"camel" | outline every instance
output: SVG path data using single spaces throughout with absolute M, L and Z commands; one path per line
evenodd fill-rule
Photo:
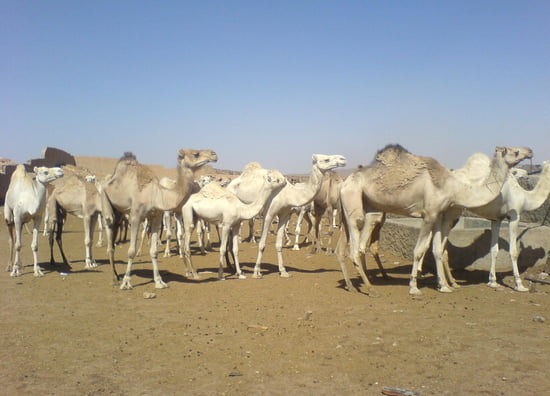
M 22 243 L 21 238 L 23 225 L 32 220 L 33 226 L 31 249 L 33 253 L 34 267 L 34 276 L 39 277 L 44 275 L 38 263 L 38 239 L 39 227 L 44 213 L 46 202 L 47 185 L 57 179 L 63 176 L 63 170 L 58 167 L 34 167 L 34 177 L 26 171 L 25 166 L 19 163 L 13 173 L 6 194 L 4 206 L 4 217 L 8 228 L 9 240 L 9 256 L 7 269 L 12 277 L 20 276 L 21 261 L 20 256 Z
M 525 292 L 529 290 L 522 283 L 518 268 L 518 259 L 520 251 L 518 238 L 519 234 L 519 224 L 522 212 L 534 210 L 543 205 L 550 193 L 550 161 L 544 161 L 539 181 L 533 190 L 525 190 L 518 182 L 516 177 L 520 177 L 525 173 L 511 170 L 511 175 L 506 180 L 499 195 L 493 200 L 485 205 L 467 209 L 475 214 L 491 221 L 491 262 L 488 285 L 493 288 L 500 287 L 497 282 L 495 270 L 496 260 L 499 250 L 498 242 L 502 221 L 508 218 L 509 226 L 509 251 L 515 283 L 514 291 Z M 448 222 L 455 224 L 461 212 L 459 208 L 448 212 Z M 480 170 L 488 167 L 488 159 L 480 159 L 486 163 L 476 163 L 475 167 Z M 444 254 L 447 276 L 453 279 L 448 266 L 447 251 L 445 250 Z
M 65 176 L 52 182 L 53 190 L 49 193 L 47 201 L 48 223 L 50 251 L 50 263 L 54 265 L 53 248 L 53 230 L 56 229 L 56 239 L 64 264 L 70 268 L 71 266 L 64 253 L 62 242 L 62 233 L 65 220 L 68 213 L 83 219 L 84 229 L 85 259 L 85 269 L 92 269 L 98 266 L 92 256 L 93 231 L 100 214 L 112 217 L 112 209 L 101 188 L 97 188 L 95 184 L 95 177 L 87 174 L 86 170 L 69 165 L 62 167 Z
M 224 280 L 223 269 L 223 261 L 226 254 L 229 237 L 231 232 L 233 241 L 233 254 L 235 261 L 236 272 L 239 279 L 246 278 L 240 267 L 238 256 L 239 244 L 239 230 L 241 221 L 250 219 L 258 214 L 262 209 L 267 201 L 280 191 L 286 184 L 286 180 L 282 174 L 276 170 L 268 170 L 264 176 L 264 183 L 258 192 L 256 200 L 249 204 L 242 202 L 235 194 L 216 183 L 210 183 L 191 196 L 182 209 L 185 239 L 183 245 L 185 261 L 189 270 L 196 275 L 196 271 L 192 265 L 190 249 L 190 238 L 195 217 L 201 218 L 209 222 L 219 222 L 221 230 L 220 251 L 218 278 Z
M 508 174 L 508 170 L 525 158 L 531 158 L 533 154 L 530 148 L 517 148 L 497 147 L 486 175 L 475 182 L 447 169 L 433 158 L 416 156 L 412 154 L 399 145 L 388 145 L 377 153 L 371 165 L 359 168 L 346 179 L 340 192 L 343 207 L 342 218 L 346 217 L 347 233 L 339 240 L 338 257 L 344 277 L 348 277 L 343 258 L 346 243 L 350 241 L 350 252 L 353 261 L 367 287 L 371 286 L 357 261 L 359 253 L 371 239 L 368 231 L 362 232 L 365 222 L 364 213 L 375 211 L 394 213 L 400 215 L 423 219 L 413 256 L 413 265 L 409 285 L 409 294 L 414 295 L 422 294 L 417 286 L 417 274 L 421 270 L 424 256 L 432 241 L 440 292 L 452 292 L 444 273 L 443 251 L 451 226 L 444 215 L 447 210 L 452 207 L 470 208 L 484 205 L 497 197 Z M 345 278 L 348 289 L 353 290 L 350 281 Z M 346 208 L 346 200 L 353 202 L 350 208 Z M 464 172 L 472 170 L 467 165 Z
M 162 219 L 162 212 L 168 210 L 180 210 L 192 193 L 195 172 L 208 162 L 217 162 L 217 154 L 211 150 L 179 149 L 178 154 L 178 160 L 176 186 L 172 189 L 162 187 L 158 179 L 149 168 L 137 162 L 136 158 L 132 153 L 127 153 L 120 159 L 110 180 L 105 184 L 104 189 L 110 202 L 117 213 L 116 219 L 120 219 L 120 214 L 129 214 L 130 232 L 130 245 L 128 251 L 128 260 L 126 272 L 120 285 L 120 289 L 131 289 L 131 270 L 136 251 L 139 227 L 145 218 L 149 219 L 152 233 L 151 240 L 150 255 L 153 267 L 154 279 L 156 288 L 163 288 L 167 287 L 160 276 L 157 259 L 157 241 Z M 118 281 L 118 276 L 114 263 L 114 234 L 111 229 L 109 237 L 109 257 L 113 270 L 114 277 Z M 117 220 L 110 223 L 113 230 L 116 226 Z
M 322 219 L 325 214 L 328 214 L 329 220 L 329 238 L 327 243 L 326 254 L 329 255 L 332 253 L 332 242 L 333 230 L 336 220 L 335 210 L 338 206 L 340 188 L 343 182 L 343 177 L 334 171 L 329 171 L 324 174 L 322 185 L 320 189 L 313 200 L 312 212 L 315 234 L 315 241 L 313 245 L 313 253 L 319 253 L 321 250 L 321 227 Z
M 334 155 L 314 154 L 312 157 L 312 164 L 310 176 L 306 182 L 294 184 L 289 183 L 276 195 L 270 201 L 266 202 L 266 207 L 263 222 L 262 233 L 258 248 L 258 255 L 254 269 L 253 278 L 258 279 L 262 277 L 261 272 L 261 263 L 263 252 L 265 249 L 267 237 L 270 225 L 275 216 L 278 216 L 277 232 L 275 245 L 277 253 L 279 273 L 281 277 L 290 277 L 284 266 L 282 252 L 284 231 L 288 224 L 293 206 L 302 206 L 311 202 L 321 187 L 324 173 L 338 167 L 342 167 L 346 165 L 346 158 L 340 155 Z M 253 186 L 258 177 L 265 173 L 265 170 L 259 165 L 249 169 L 247 173 L 243 172 L 240 186 L 234 186 L 238 197 L 245 202 L 255 195 L 254 188 L 249 186 Z M 248 188 L 244 186 L 244 180 L 250 180 Z M 233 183 L 228 186 L 229 189 Z
M 170 248 L 172 233 L 172 219 L 175 219 L 176 232 L 176 236 L 178 244 L 179 255 L 183 258 L 182 242 L 183 240 L 183 228 L 181 215 L 181 211 L 176 212 L 170 211 L 165 211 L 163 214 L 163 227 L 166 231 L 166 244 L 164 253 L 164 257 L 170 257 Z M 192 195 L 196 193 L 204 186 L 214 181 L 214 177 L 210 175 L 203 175 L 194 183 Z M 203 235 L 203 231 L 207 228 L 207 226 L 202 219 L 198 219 L 198 223 L 195 228 L 197 229 L 199 246 L 203 254 L 205 254 Z M 174 188 L 176 181 L 168 178 L 161 178 L 161 184 L 168 188 Z M 207 248 L 210 242 L 209 230 L 207 234 L 208 240 Z

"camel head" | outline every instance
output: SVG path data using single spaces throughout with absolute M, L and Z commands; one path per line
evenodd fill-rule
M 286 178 L 277 170 L 273 169 L 272 170 L 268 170 L 264 176 L 264 179 L 268 185 L 269 185 L 271 190 L 277 190 L 285 186 L 287 182 Z
M 217 162 L 218 157 L 216 153 L 212 150 L 205 150 L 183 149 L 179 149 L 178 152 L 178 159 L 179 163 L 185 167 L 195 170 L 208 163 L 213 162 Z
M 213 181 L 214 179 L 214 177 L 210 175 L 202 175 L 197 182 L 200 187 L 202 188 Z
M 340 155 L 334 155 L 314 154 L 312 157 L 312 163 L 318 167 L 322 172 L 329 170 L 339 167 L 343 167 L 346 165 L 347 161 L 345 157 Z
M 63 170 L 59 167 L 54 167 L 50 168 L 46 167 L 34 167 L 34 171 L 36 180 L 43 184 L 49 183 L 58 178 L 62 177 L 64 174 Z
M 512 147 L 502 147 L 500 146 L 495 148 L 495 154 L 500 153 L 503 159 L 510 168 L 516 165 L 520 162 L 525 159 L 530 159 L 533 157 L 533 153 L 531 149 L 527 147 L 520 147 L 516 148 Z

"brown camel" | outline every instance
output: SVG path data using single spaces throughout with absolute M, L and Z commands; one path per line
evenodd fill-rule
M 349 239 L 351 257 L 365 284 L 371 286 L 357 256 L 365 246 L 360 246 L 360 241 L 367 243 L 370 239 L 370 235 L 362 235 L 365 222 L 365 213 L 373 211 L 387 212 L 423 219 L 415 249 L 410 285 L 410 294 L 420 294 L 417 284 L 417 274 L 421 266 L 426 252 L 433 238 L 433 249 L 436 262 L 439 289 L 442 293 L 452 291 L 445 276 L 442 257 L 444 244 L 450 228 L 443 224 L 445 211 L 454 206 L 467 208 L 483 206 L 497 197 L 506 179 L 509 169 L 525 158 L 531 158 L 533 154 L 530 148 L 517 148 L 497 147 L 488 172 L 484 178 L 475 182 L 465 177 L 459 177 L 432 158 L 413 155 L 399 145 L 388 145 L 377 153 L 371 165 L 358 169 L 348 177 L 341 188 L 340 197 L 347 226 L 339 241 L 338 256 L 348 289 L 353 290 L 346 271 L 343 258 L 346 244 Z

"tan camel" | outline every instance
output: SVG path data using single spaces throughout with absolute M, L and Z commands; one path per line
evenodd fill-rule
M 64 177 L 51 182 L 52 189 L 48 195 L 46 211 L 48 212 L 48 223 L 50 251 L 50 263 L 54 264 L 53 246 L 54 230 L 56 234 L 55 238 L 65 265 L 71 266 L 64 253 L 62 242 L 62 235 L 63 227 L 67 214 L 73 215 L 83 220 L 84 230 L 85 258 L 85 269 L 91 269 L 97 267 L 92 252 L 93 234 L 94 228 L 101 213 L 108 217 L 113 217 L 112 209 L 103 191 L 95 186 L 95 177 L 90 176 L 88 170 L 68 165 L 63 167 Z
M 193 188 L 194 172 L 207 163 L 217 161 L 217 154 L 211 150 L 205 150 L 179 149 L 178 154 L 178 160 L 176 184 L 174 189 L 165 188 L 160 185 L 159 180 L 148 167 L 138 163 L 134 155 L 127 153 L 117 164 L 113 175 L 104 188 L 110 202 L 117 213 L 116 218 L 120 219 L 120 214 L 129 213 L 130 222 L 130 245 L 128 251 L 128 262 L 126 272 L 120 286 L 121 289 L 131 289 L 131 270 L 136 251 L 139 227 L 145 218 L 149 219 L 152 233 L 151 240 L 150 254 L 153 267 L 155 288 L 163 288 L 167 287 L 160 276 L 157 259 L 157 243 L 163 211 L 180 209 L 190 196 Z M 115 278 L 119 279 L 114 264 L 114 234 L 111 230 L 109 240 L 109 256 Z M 111 223 L 111 228 L 116 227 L 117 220 Z
M 525 292 L 529 290 L 522 283 L 518 268 L 518 259 L 520 252 L 518 237 L 521 214 L 525 211 L 535 210 L 544 204 L 550 193 L 550 161 L 545 161 L 539 181 L 533 190 L 526 190 L 518 183 L 514 174 L 524 175 L 522 173 L 511 170 L 511 174 L 506 180 L 499 195 L 493 200 L 485 205 L 467 209 L 479 216 L 491 220 L 491 262 L 488 286 L 498 288 L 495 270 L 496 260 L 499 250 L 498 243 L 502 221 L 508 218 L 509 226 L 509 251 L 515 283 L 514 291 Z M 460 209 L 453 208 L 446 213 L 447 222 L 454 225 L 461 213 Z M 477 170 L 488 168 L 488 159 L 481 158 L 481 162 L 476 162 L 475 166 Z M 448 265 L 447 251 L 444 250 L 444 259 L 447 276 L 454 281 Z
M 340 195 L 343 206 L 342 217 L 346 217 L 352 259 L 366 285 L 371 286 L 355 255 L 365 247 L 359 245 L 359 239 L 365 243 L 370 240 L 370 236 L 360 234 L 365 223 L 364 216 L 365 211 L 378 211 L 389 212 L 410 217 L 423 218 L 413 256 L 413 266 L 408 291 L 413 295 L 420 294 L 417 284 L 417 275 L 421 268 L 424 256 L 432 241 L 436 263 L 439 289 L 442 293 L 452 291 L 446 279 L 442 257 L 444 245 L 450 229 L 446 223 L 443 214 L 451 207 L 471 208 L 486 204 L 498 196 L 506 178 L 509 169 L 523 159 L 532 157 L 531 149 L 497 147 L 489 171 L 485 177 L 474 183 L 469 178 L 460 177 L 431 158 L 413 155 L 399 145 L 389 145 L 378 152 L 370 166 L 360 168 L 347 178 L 342 187 Z M 347 240 L 340 239 L 338 254 L 344 277 L 346 274 L 343 257 Z M 345 208 L 345 196 L 351 196 L 350 200 L 355 203 L 349 209 Z M 345 279 L 349 289 L 353 291 L 349 279 Z
M 34 177 L 26 171 L 24 165 L 19 164 L 13 173 L 6 194 L 4 206 L 4 217 L 8 228 L 9 240 L 9 255 L 7 271 L 11 271 L 10 276 L 20 276 L 21 258 L 20 260 L 22 228 L 24 224 L 32 220 L 33 225 L 31 249 L 33 253 L 34 267 L 34 276 L 39 277 L 44 275 L 38 263 L 38 234 L 45 208 L 46 202 L 47 184 L 63 176 L 63 170 L 58 167 L 34 167 Z
M 290 218 L 292 207 L 305 205 L 312 201 L 319 190 L 322 182 L 324 173 L 335 168 L 345 166 L 346 162 L 345 156 L 335 155 L 314 154 L 312 157 L 312 163 L 311 172 L 308 180 L 304 183 L 299 183 L 293 184 L 289 183 L 277 194 L 270 201 L 266 202 L 261 237 L 258 248 L 258 253 L 253 276 L 255 278 L 261 278 L 261 264 L 263 252 L 265 249 L 269 228 L 276 215 L 278 217 L 276 241 L 275 245 L 277 253 L 279 273 L 281 277 L 290 277 L 284 266 L 282 252 L 284 232 Z M 247 179 L 251 182 L 247 186 L 252 186 L 257 178 L 264 174 L 265 170 L 260 166 L 249 169 L 247 175 L 242 174 L 243 180 Z M 241 183 L 240 187 L 236 189 L 236 193 L 239 198 L 244 201 L 250 200 L 254 195 L 254 188 L 245 187 L 246 183 Z
M 232 235 L 233 241 L 232 245 L 236 271 L 239 279 L 245 279 L 246 277 L 241 270 L 238 256 L 239 244 L 239 230 L 241 221 L 250 219 L 258 214 L 262 209 L 267 201 L 279 192 L 286 185 L 286 180 L 282 174 L 276 170 L 270 170 L 265 173 L 264 183 L 258 192 L 256 200 L 249 204 L 244 203 L 233 193 L 215 183 L 210 183 L 189 198 L 188 202 L 183 206 L 182 213 L 185 239 L 183 244 L 184 252 L 184 257 L 188 270 L 195 274 L 197 273 L 192 264 L 190 249 L 190 238 L 195 218 L 201 218 L 209 222 L 219 222 L 221 230 L 220 253 L 218 279 L 224 279 L 223 270 L 223 261 L 226 254 L 230 232 Z

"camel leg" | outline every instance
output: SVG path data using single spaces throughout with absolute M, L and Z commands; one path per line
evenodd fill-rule
M 494 288 L 500 288 L 497 282 L 496 273 L 496 261 L 499 249 L 499 242 L 498 244 L 501 222 L 493 220 L 491 222 L 491 245 L 490 249 L 491 255 L 491 263 L 489 275 L 489 279 L 488 286 Z
M 155 284 L 155 288 L 162 289 L 169 286 L 163 281 L 158 268 L 158 239 L 161 227 L 162 220 L 162 216 L 155 216 L 150 219 L 151 232 L 150 255 L 152 262 L 153 268 L 153 272 Z
M 379 250 L 380 232 L 383 225 L 385 221 L 385 212 L 380 213 L 374 212 L 372 213 L 366 213 L 366 224 L 370 224 L 371 229 L 370 234 L 370 240 L 365 238 L 367 237 L 366 233 L 361 233 L 360 249 L 363 253 L 363 259 L 364 259 L 367 247 L 368 247 L 377 264 L 382 276 L 388 280 L 389 277 L 382 264 L 379 254 Z
M 276 242 L 275 244 L 277 255 L 279 271 L 281 277 L 286 278 L 290 277 L 284 266 L 283 257 L 283 251 L 282 253 L 284 232 L 290 218 L 290 212 L 283 213 L 279 213 L 279 221 L 277 227 Z
M 33 226 L 32 235 L 32 240 L 31 247 L 33 255 L 34 267 L 34 277 L 40 277 L 44 276 L 42 269 L 39 265 L 38 260 L 38 243 L 39 227 L 42 220 L 40 217 L 35 217 Z
M 198 245 L 200 249 L 202 255 L 206 255 L 206 251 L 204 245 L 204 222 L 201 218 L 196 221 L 196 227 L 197 239 Z
M 449 282 L 452 288 L 456 289 L 460 288 L 450 269 L 447 246 L 450 232 L 457 223 L 459 219 L 463 209 L 455 209 L 457 210 L 452 210 L 443 215 L 442 222 L 442 247 L 441 258 L 446 278 Z
M 321 245 L 321 233 L 322 219 L 324 212 L 324 211 L 319 212 L 314 206 L 313 210 L 314 222 L 315 242 L 313 245 L 312 249 L 312 253 L 317 253 L 321 252 L 322 248 Z
M 219 254 L 219 261 L 218 280 L 225 280 L 224 273 L 224 259 L 226 255 L 230 228 L 227 224 L 222 224 L 221 229 L 221 236 Z
M 300 210 L 296 223 L 295 230 L 295 242 L 293 247 L 292 250 L 296 251 L 300 250 L 299 244 L 299 240 L 301 228 L 301 224 L 302 224 L 306 210 L 304 205 Z
M 184 240 L 182 245 L 183 255 L 183 259 L 186 269 L 185 277 L 196 279 L 197 281 L 199 278 L 198 274 L 193 266 L 190 248 L 190 241 L 191 237 L 194 227 L 194 221 L 193 216 L 192 209 L 188 208 L 185 208 L 191 212 L 182 213 L 183 235 Z
M 176 221 L 176 237 L 178 245 L 178 252 L 180 257 L 183 258 L 183 226 L 181 216 L 176 215 L 175 217 Z
M 93 240 L 93 231 L 95 227 L 97 219 L 97 215 L 90 216 L 86 216 L 84 219 L 84 228 L 85 240 L 86 260 L 85 269 L 92 269 L 97 267 L 97 264 L 93 258 L 92 248 Z
M 515 281 L 515 286 L 514 290 L 521 292 L 525 292 L 529 290 L 529 289 L 523 286 L 522 281 L 519 274 L 518 264 L 519 250 L 518 231 L 519 225 L 519 217 L 514 213 L 509 221 L 509 247 L 512 264 L 513 273 Z
M 63 262 L 68 268 L 72 268 L 71 265 L 64 252 L 62 238 L 63 230 L 65 219 L 65 214 L 61 212 L 57 215 L 56 221 L 57 225 L 56 226 L 56 231 L 55 236 L 56 242 L 61 254 Z
M 447 272 L 444 268 L 443 252 L 444 250 L 444 240 L 447 241 L 447 235 L 445 235 L 445 232 L 441 216 L 434 224 L 434 229 L 432 241 L 433 249 L 432 249 L 436 263 L 436 269 L 438 281 L 439 291 L 441 292 L 448 293 L 453 292 L 447 281 L 446 272 Z
M 420 229 L 416 245 L 415 246 L 413 254 L 413 264 L 409 286 L 409 293 L 412 295 L 420 295 L 421 293 L 417 286 L 417 278 L 419 270 L 421 270 L 425 254 L 428 248 L 431 241 L 432 234 L 432 230 L 433 222 L 428 222 L 424 221 Z
M 99 247 L 103 247 L 104 241 L 103 233 L 104 227 L 104 223 L 103 216 L 100 214 L 99 213 L 97 222 L 98 226 L 98 240 L 96 246 Z
M 261 264 L 263 253 L 266 246 L 266 242 L 271 222 L 274 216 L 270 213 L 266 213 L 263 221 L 262 230 L 262 234 L 258 246 L 258 253 L 256 263 L 254 269 L 253 278 L 258 279 L 262 279 L 261 270 Z
M 351 292 L 356 292 L 356 290 L 353 286 L 350 280 L 345 261 L 346 250 L 347 246 L 347 241 L 349 237 L 344 229 L 342 229 L 339 238 L 336 248 L 336 255 L 342 271 L 346 285 L 346 289 Z
M 139 217 L 135 216 L 130 219 L 130 243 L 128 251 L 128 259 L 127 268 L 120 287 L 121 290 L 127 290 L 132 289 L 131 280 L 131 272 L 134 259 L 136 255 L 136 246 L 137 242 L 140 223 Z
M 246 275 L 242 272 L 240 265 L 239 258 L 239 235 L 238 233 L 239 229 L 239 225 L 237 224 L 237 225 L 232 227 L 231 233 L 232 239 L 232 249 L 233 257 L 237 274 L 239 279 L 246 279 Z
M 171 213 L 167 211 L 162 214 L 163 215 L 162 219 L 163 219 L 164 228 L 166 231 L 166 241 L 164 253 L 164 257 L 170 257 L 171 253 L 170 248 L 172 234 L 171 219 Z
M 15 243 L 14 236 L 14 223 L 7 223 L 8 231 L 9 253 L 8 264 L 6 268 L 6 271 L 11 271 L 14 266 L 14 247 Z
M 362 247 L 362 240 L 364 239 L 366 244 L 370 237 L 373 228 L 366 224 L 363 227 L 364 220 L 363 216 L 351 218 L 349 223 L 350 256 L 355 267 L 366 287 L 370 288 L 372 285 L 366 273 L 365 250 Z

